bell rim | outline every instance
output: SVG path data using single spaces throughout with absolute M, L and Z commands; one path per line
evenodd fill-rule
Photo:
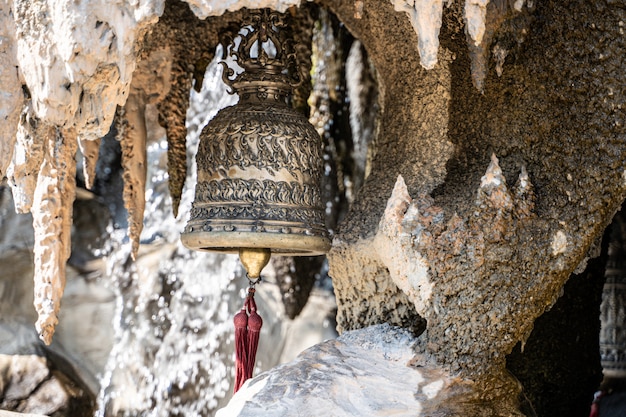
M 331 242 L 328 237 L 317 235 L 287 234 L 240 231 L 199 231 L 197 232 L 189 232 L 181 234 L 181 240 L 184 246 L 193 250 L 208 252 L 229 253 L 237 254 L 241 248 L 269 248 L 273 256 L 318 256 L 327 254 L 331 247 Z

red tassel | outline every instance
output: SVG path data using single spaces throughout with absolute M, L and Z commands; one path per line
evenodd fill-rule
M 237 392 L 247 378 L 245 377 L 247 365 L 247 356 L 246 352 L 247 348 L 247 332 L 248 316 L 245 310 L 245 304 L 241 311 L 235 315 L 234 319 L 235 331 L 235 348 L 236 362 L 235 360 L 236 374 L 234 392 Z
M 262 326 L 262 318 L 257 313 L 257 309 L 254 297 L 255 288 L 250 288 L 242 310 L 234 316 L 235 332 L 236 374 L 234 390 L 235 394 L 247 380 L 253 376 L 260 331 Z
M 249 304 L 249 311 L 247 341 L 248 364 L 247 372 L 250 378 L 253 376 L 256 356 L 259 340 L 259 336 L 263 321 L 261 317 L 257 312 L 257 309 L 255 301 L 253 297 L 254 293 L 253 292 L 248 296 Z
M 599 411 L 600 413 L 599 407 L 599 403 L 603 396 L 604 396 L 604 392 L 602 391 L 598 391 L 594 393 L 594 398 L 593 402 L 591 406 L 590 415 L 590 417 L 599 417 Z

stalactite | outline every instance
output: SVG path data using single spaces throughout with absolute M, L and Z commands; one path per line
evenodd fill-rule
M 173 66 L 172 88 L 167 99 L 158 104 L 160 116 L 159 120 L 161 125 L 166 129 L 168 146 L 167 154 L 168 180 L 168 185 L 172 202 L 172 210 L 175 218 L 178 214 L 178 209 L 187 173 L 187 155 L 186 142 L 187 130 L 185 125 L 186 111 L 189 105 L 189 94 L 192 84 L 192 77 L 181 62 L 175 62 Z
M 292 100 L 292 106 L 308 116 L 310 112 L 308 101 L 312 88 L 311 76 L 312 60 L 312 40 L 315 22 L 319 13 L 317 6 L 311 3 L 303 4 L 295 11 L 295 15 L 289 23 L 287 27 L 289 31 L 289 36 L 294 39 L 294 45 L 296 52 L 298 65 L 302 66 L 302 74 L 306 77 L 303 83 L 293 91 Z
M 513 20 L 525 8 L 532 9 L 534 3 L 523 0 L 464 0 L 464 10 L 463 14 L 469 52 L 470 52 L 472 81 L 477 89 L 482 92 L 484 88 L 484 83 L 487 73 L 491 44 L 496 34 L 504 22 Z M 443 0 L 390 0 L 396 11 L 406 13 L 418 37 L 418 49 L 421 65 L 427 69 L 433 69 L 437 63 L 437 55 L 439 47 L 439 34 L 442 24 Z M 498 71 L 500 75 L 506 51 L 501 46 L 497 49 Z M 527 24 L 516 23 L 506 30 L 526 33 Z M 463 0 L 454 0 L 460 3 Z M 450 0 L 448 6 L 454 1 Z
M 466 0 L 464 14 L 466 29 L 466 35 L 471 61 L 471 71 L 472 81 L 477 90 L 484 91 L 484 83 L 487 76 L 490 50 L 491 43 L 495 33 L 502 23 L 505 16 L 506 6 L 498 7 L 495 3 L 488 0 Z
M 405 12 L 408 16 L 410 21 L 418 36 L 418 48 L 421 65 L 427 69 L 433 69 L 437 62 L 437 55 L 439 47 L 439 32 L 442 24 L 443 4 L 443 0 L 391 0 L 396 11 Z
M 530 180 L 528 173 L 524 165 L 522 168 L 515 186 L 515 193 L 516 213 L 519 218 L 530 218 L 536 216 L 535 210 L 536 196 L 534 191 L 534 187 Z
M 171 51 L 169 59 L 170 71 L 168 90 L 162 99 L 155 100 L 159 114 L 159 124 L 166 129 L 168 148 L 167 156 L 168 176 L 168 185 L 171 197 L 173 214 L 177 218 L 179 205 L 187 173 L 186 114 L 189 104 L 189 96 L 192 85 L 198 92 L 202 86 L 202 80 L 207 65 L 213 58 L 218 39 L 217 33 L 225 23 L 211 20 L 203 21 L 198 20 L 186 4 L 179 2 L 170 2 L 167 7 L 159 23 L 147 37 L 146 42 L 148 47 L 165 46 Z M 209 12 L 199 10 L 192 5 L 193 12 L 203 14 Z M 171 27 L 176 27 L 177 31 L 172 31 Z M 233 19 L 238 18 L 235 13 Z M 188 41 L 194 39 L 193 43 Z
M 485 30 L 487 15 L 487 6 L 490 0 L 465 0 L 465 13 L 466 29 L 469 36 L 476 46 L 480 45 L 482 43 Z
M 143 224 L 143 218 L 145 206 L 146 162 L 146 139 L 147 135 L 145 121 L 145 101 L 136 94 L 131 93 L 125 105 L 118 113 L 118 139 L 121 145 L 124 186 L 123 197 L 128 214 L 128 232 L 131 243 L 131 257 L 136 260 Z
M 280 290 L 285 313 L 290 319 L 296 318 L 302 311 L 308 300 L 315 283 L 315 275 L 319 273 L 323 261 L 323 257 L 273 257 L 272 264 L 275 270 L 276 280 Z
M 171 54 L 168 46 L 153 51 L 142 59 L 135 73 L 128 98 L 124 107 L 119 108 L 117 122 L 118 139 L 121 145 L 124 186 L 123 197 L 128 214 L 128 233 L 131 243 L 131 257 L 136 260 L 141 235 L 143 228 L 143 221 L 145 206 L 145 191 L 147 171 L 147 163 L 146 144 L 148 135 L 146 121 L 146 106 L 164 98 L 170 91 L 171 65 Z
M 528 14 L 522 13 L 526 2 L 522 0 L 466 0 L 464 13 L 468 46 L 471 60 L 471 75 L 474 86 L 480 91 L 484 91 L 484 84 L 488 71 L 490 56 L 492 51 L 496 62 L 496 73 L 501 76 L 505 59 L 508 54 L 508 47 L 512 47 L 516 43 L 521 43 L 528 31 L 529 20 Z M 506 40 L 507 47 L 497 43 L 491 48 L 495 38 L 502 38 Z M 528 9 L 532 8 L 532 2 L 526 5 Z M 514 41 L 506 38 L 515 38 Z
M 477 193 L 474 216 L 471 217 L 470 223 L 475 224 L 477 230 L 484 230 L 485 238 L 488 242 L 495 242 L 503 240 L 512 227 L 512 222 L 511 218 L 514 205 L 513 199 L 508 189 L 505 178 L 499 165 L 499 162 L 495 154 L 492 154 L 490 163 L 485 174 L 481 179 L 481 183 Z M 490 227 L 484 227 L 485 224 L 490 224 Z
M 36 327 L 41 339 L 49 346 L 58 320 L 58 314 L 65 285 L 66 262 L 69 258 L 71 249 L 70 235 L 72 223 L 72 209 L 75 196 L 75 174 L 76 170 L 75 157 L 77 146 L 77 137 L 74 129 L 62 131 L 58 128 L 46 130 L 49 134 L 44 139 L 44 156 L 39 173 L 31 211 L 35 236 L 34 255 L 34 305 L 38 315 Z
M 101 139 L 91 140 L 81 139 L 78 142 L 79 148 L 84 158 L 83 163 L 83 173 L 85 180 L 85 185 L 87 189 L 92 189 L 95 180 L 96 172 L 96 166 L 98 158 Z
M 37 178 L 44 155 L 45 139 L 53 134 L 49 131 L 55 129 L 49 126 L 43 125 L 32 115 L 32 109 L 29 105 L 23 108 L 16 135 L 16 142 L 12 161 L 7 172 L 7 176 L 13 194 L 15 209 L 17 213 L 28 213 L 33 203 L 33 197 L 37 183 Z
M 17 30 L 17 46 L 20 70 L 31 94 L 35 113 L 45 123 L 58 126 L 75 126 L 78 136 L 92 138 L 105 136 L 112 122 L 116 106 L 124 103 L 136 64 L 136 43 L 142 36 L 148 26 L 156 22 L 164 7 L 164 1 L 118 2 L 99 1 L 77 2 L 70 0 L 42 0 L 38 1 L 16 0 L 12 9 Z

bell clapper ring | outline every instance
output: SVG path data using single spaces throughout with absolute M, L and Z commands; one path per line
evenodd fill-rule
M 249 289 L 254 289 L 257 284 L 263 281 L 262 276 L 259 275 L 256 279 L 251 278 L 246 272 L 246 276 L 249 282 Z

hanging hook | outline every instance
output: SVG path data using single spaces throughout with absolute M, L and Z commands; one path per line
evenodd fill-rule
M 261 282 L 262 280 L 262 276 L 259 275 L 256 279 L 251 278 L 246 272 L 246 276 L 249 282 L 249 289 L 254 289 L 255 285 Z

